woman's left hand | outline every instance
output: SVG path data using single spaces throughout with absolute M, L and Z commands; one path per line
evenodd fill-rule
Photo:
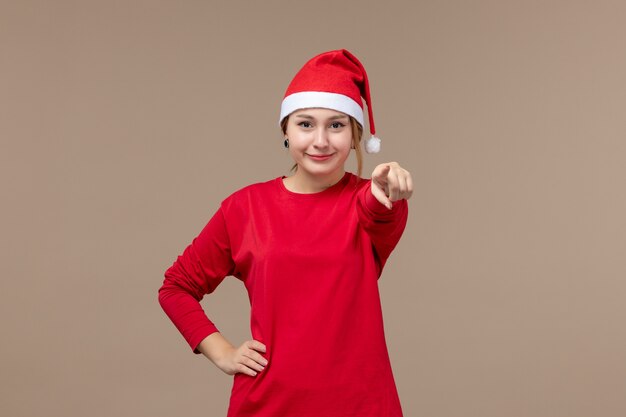
M 373 195 L 381 204 L 385 205 L 388 209 L 392 209 L 392 202 L 404 199 L 408 199 L 411 197 L 413 190 L 412 178 L 409 172 L 401 167 L 397 162 L 388 162 L 376 166 L 371 177 L 371 191 Z

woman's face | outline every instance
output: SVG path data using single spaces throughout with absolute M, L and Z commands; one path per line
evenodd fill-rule
M 321 108 L 303 109 L 293 112 L 289 117 L 286 129 L 286 136 L 289 140 L 289 152 L 298 166 L 298 171 L 303 170 L 302 174 L 319 177 L 334 178 L 344 173 L 344 163 L 349 155 L 352 143 L 352 130 L 349 118 L 346 114 L 333 110 Z

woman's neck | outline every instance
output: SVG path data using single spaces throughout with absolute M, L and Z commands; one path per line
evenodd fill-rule
M 316 176 L 308 175 L 302 170 L 297 170 L 293 176 L 285 178 L 283 181 L 287 189 L 293 192 L 306 194 L 311 193 L 315 193 L 323 191 L 339 182 L 345 176 L 345 171 L 343 170 L 338 171 L 327 176 Z

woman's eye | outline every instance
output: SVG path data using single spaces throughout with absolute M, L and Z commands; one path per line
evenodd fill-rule
M 302 121 L 304 122 L 300 122 L 299 125 L 305 128 L 307 128 L 312 127 L 311 123 L 307 121 Z
M 335 122 L 331 124 L 331 127 L 335 129 L 336 129 L 340 128 L 344 126 L 344 124 L 340 122 Z

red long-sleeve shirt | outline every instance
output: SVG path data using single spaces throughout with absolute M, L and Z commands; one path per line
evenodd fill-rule
M 408 207 L 406 200 L 396 201 L 391 211 L 376 200 L 370 190 L 370 182 L 347 172 L 338 183 L 321 192 L 310 194 L 293 193 L 285 187 L 281 177 L 248 186 L 232 194 L 222 202 L 218 210 L 199 234 L 165 273 L 165 279 L 159 291 L 159 302 L 195 353 L 197 345 L 208 335 L 219 330 L 207 317 L 199 303 L 205 294 L 212 293 L 226 276 L 232 275 L 244 282 L 251 304 L 250 326 L 252 338 L 266 344 L 268 365 L 254 377 L 241 373 L 234 374 L 228 417 L 402 417 L 402 412 L 387 350 L 377 281 L 387 259 L 401 237 L 407 221 Z

